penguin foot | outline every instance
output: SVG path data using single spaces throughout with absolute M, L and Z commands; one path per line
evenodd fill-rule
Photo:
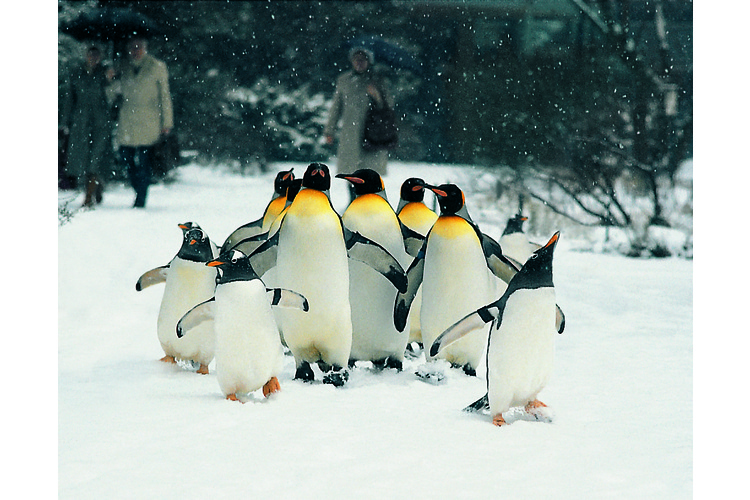
M 304 382 L 312 382 L 314 379 L 314 373 L 309 363 L 304 361 L 297 367 L 294 378 L 296 380 L 301 380 Z
M 508 425 L 504 418 L 503 419 L 502 413 L 500 413 L 494 416 L 492 421 L 493 425 L 500 427 L 506 425 Z
M 271 394 L 280 391 L 280 384 L 276 376 L 274 376 L 264 385 L 262 389 L 264 397 L 268 397 Z
M 528 414 L 532 416 L 538 421 L 551 422 L 552 418 L 545 409 L 547 405 L 537 399 L 535 399 L 527 404 L 524 408 L 524 411 Z
M 457 369 L 461 369 L 468 376 L 476 376 L 476 372 L 475 368 L 472 367 L 470 363 L 467 363 L 463 365 L 456 363 L 451 362 L 450 364 L 451 368 Z
M 377 370 L 381 371 L 387 368 L 390 369 L 395 369 L 400 372 L 403 368 L 403 364 L 402 361 L 396 358 L 389 356 L 389 357 L 377 360 L 372 360 L 373 368 Z
M 209 370 L 207 365 L 204 364 L 200 364 L 200 366 L 196 372 L 196 373 L 206 375 L 204 374 L 209 374 Z
M 405 353 L 405 357 L 412 359 L 416 359 L 421 355 L 423 348 L 422 344 L 418 342 L 411 342 L 406 346 Z
M 160 359 L 160 361 L 168 363 L 176 364 L 177 362 L 174 356 L 166 355 L 164 357 Z
M 348 381 L 349 375 L 349 371 L 341 367 L 338 367 L 334 365 L 329 372 L 324 375 L 323 379 L 323 383 L 332 385 L 336 387 L 341 387 Z
M 233 393 L 226 396 L 226 399 L 229 400 L 234 401 L 238 401 L 243 404 L 245 403 L 242 401 Z
M 390 357 L 386 360 L 385 366 L 388 368 L 397 370 L 399 372 L 403 370 L 403 361 L 396 358 Z

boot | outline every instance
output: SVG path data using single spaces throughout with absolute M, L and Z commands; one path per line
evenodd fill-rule
M 100 183 L 95 175 L 93 175 L 88 177 L 86 187 L 85 199 L 82 207 L 93 208 L 95 201 L 100 204 L 102 195 L 101 194 L 101 188 Z

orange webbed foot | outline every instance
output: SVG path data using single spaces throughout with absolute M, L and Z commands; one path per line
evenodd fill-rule
M 262 387 L 264 397 L 268 397 L 271 394 L 276 392 L 280 390 L 280 385 L 278 379 L 274 376 Z
M 207 365 L 201 364 L 199 368 L 196 372 L 196 373 L 206 375 L 204 374 L 209 374 L 209 370 Z
M 506 421 L 504 419 L 501 412 L 493 417 L 492 423 L 497 426 L 499 427 L 501 426 L 508 425 Z
M 536 399 L 527 404 L 524 408 L 525 412 L 533 417 L 539 421 L 551 422 L 552 418 L 550 414 L 546 411 L 547 405 L 540 401 Z
M 237 395 L 233 393 L 226 396 L 227 401 L 228 400 L 235 401 L 240 401 L 238 402 L 245 404 L 236 396 Z
M 165 355 L 164 357 L 160 359 L 160 361 L 168 363 L 176 364 L 176 360 L 175 357 L 169 355 Z
M 545 408 L 548 406 L 547 405 L 537 399 L 535 399 L 527 404 L 525 407 L 525 411 L 529 412 L 533 412 L 533 410 L 540 408 Z

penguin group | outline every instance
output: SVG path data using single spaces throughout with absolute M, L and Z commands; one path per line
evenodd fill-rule
M 486 362 L 487 392 L 465 410 L 491 413 L 493 424 L 506 425 L 503 413 L 518 405 L 538 420 L 550 419 L 537 397 L 551 375 L 555 335 L 564 331 L 564 316 L 556 303 L 552 278 L 552 259 L 559 231 L 543 247 L 526 241 L 521 213 L 511 219 L 499 242 L 483 232 L 469 215 L 463 191 L 455 184 L 432 185 L 416 176 L 403 181 L 395 210 L 387 198 L 382 177 L 370 168 L 334 176 L 350 184 L 355 196 L 340 216 L 330 198 L 332 176 L 326 164 L 312 162 L 298 180 L 290 170 L 277 173 L 271 198 L 263 214 L 230 233 L 221 246 L 214 244 L 196 222 L 180 223 L 184 239 L 175 257 L 167 264 L 144 273 L 135 284 L 137 292 L 159 283 L 165 283 L 157 324 L 157 335 L 167 362 L 186 361 L 198 366 L 196 372 L 207 375 L 209 362 L 216 359 L 215 372 L 225 398 L 242 401 L 257 390 L 267 397 L 280 390 L 279 380 L 285 353 L 294 357 L 296 380 L 344 386 L 357 363 L 368 362 L 374 370 L 403 370 L 405 355 L 415 356 L 415 346 L 424 349 L 425 363 L 415 374 L 430 382 L 439 382 L 443 375 L 430 367 L 439 359 L 473 377 L 482 361 Z M 424 203 L 425 192 L 433 193 L 441 210 L 437 214 Z

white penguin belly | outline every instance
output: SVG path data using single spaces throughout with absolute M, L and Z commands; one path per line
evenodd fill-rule
M 465 316 L 492 301 L 489 272 L 485 258 L 476 236 L 473 231 L 448 240 L 441 238 L 429 238 L 423 276 L 421 313 L 420 317 L 422 338 L 427 350 L 440 333 Z M 489 325 L 465 336 L 444 349 L 439 356 L 459 365 L 469 364 L 476 369 L 480 362 L 485 347 Z
M 286 216 L 279 237 L 277 261 L 277 281 L 281 287 L 290 289 L 305 296 L 309 305 L 309 312 L 290 309 L 278 309 L 285 342 L 296 358 L 312 362 L 322 359 L 327 363 L 346 367 L 351 347 L 351 316 L 349 300 L 349 280 L 348 259 L 338 218 L 335 213 L 331 212 L 308 218 Z
M 271 377 L 280 375 L 283 365 L 283 351 L 274 319 L 266 293 L 265 286 L 261 280 L 226 283 L 217 287 L 214 322 L 216 333 L 216 376 L 222 392 L 226 395 L 237 393 L 249 393 L 260 389 Z
M 179 359 L 195 361 L 207 365 L 214 358 L 214 349 L 215 337 L 212 320 L 207 321 L 196 327 L 189 335 L 179 339 L 176 334 L 176 324 L 191 308 L 213 296 L 215 287 L 216 270 L 199 262 L 186 261 L 175 257 L 170 264 L 165 285 L 164 293 L 157 323 L 157 332 L 158 338 L 166 354 L 173 356 Z
M 551 374 L 554 359 L 555 321 L 555 294 L 552 287 L 533 290 L 517 290 L 509 298 L 505 308 L 500 329 L 492 331 L 489 343 L 488 361 L 488 393 L 491 413 L 495 415 L 506 411 L 511 407 L 524 405 L 533 400 L 546 384 Z
M 390 356 L 402 361 L 409 334 L 399 332 L 395 327 L 393 319 L 393 311 L 397 290 L 385 277 L 364 263 L 354 260 L 349 260 L 352 333 L 351 359 L 360 360 L 379 360 Z M 384 206 L 379 210 L 358 212 L 356 199 L 342 217 L 347 227 L 378 243 L 390 253 L 404 268 L 408 267 L 409 258 L 405 251 L 399 225 L 395 213 L 387 207 L 387 202 L 378 196 Z

